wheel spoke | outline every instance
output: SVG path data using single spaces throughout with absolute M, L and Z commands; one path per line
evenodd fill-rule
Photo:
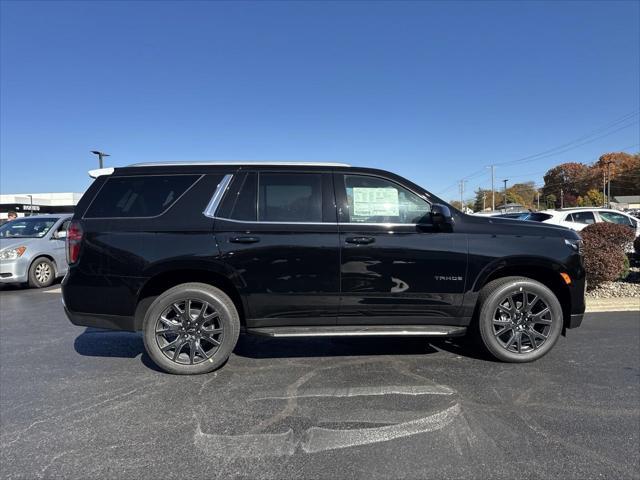
M 516 304 L 513 298 L 513 294 L 512 294 L 507 297 L 507 300 L 509 304 L 509 308 L 511 312 L 513 312 L 517 310 Z
M 166 352 L 170 350 L 175 347 L 181 339 L 181 337 L 177 337 L 176 339 L 160 348 L 164 352 Z
M 166 318 L 162 316 L 158 319 L 163 325 L 167 327 L 167 328 L 168 329 L 157 332 L 158 333 L 171 332 L 177 331 L 179 328 L 181 324 L 179 323 L 174 323 L 173 321 Z
M 526 304 L 525 306 L 525 310 L 526 312 L 530 312 L 538 301 L 539 299 L 538 295 L 532 293 L 533 297 L 533 301 L 529 302 L 528 297 L 529 294 L 525 292 L 524 296 Z
M 189 356 L 190 364 L 194 364 L 194 359 L 196 351 L 195 346 L 195 339 L 191 339 L 189 342 Z
M 201 345 L 200 340 L 197 340 L 196 343 L 196 352 L 205 360 L 207 359 L 207 355 Z
M 536 338 L 543 340 L 543 341 L 547 339 L 547 335 L 545 335 L 539 332 L 534 329 L 532 329 L 528 332 Z
M 175 312 L 177 317 L 182 317 L 183 313 L 183 309 L 182 311 L 177 303 L 173 303 L 171 306 L 171 309 Z
M 206 331 L 202 331 L 202 338 L 212 343 L 216 346 L 219 346 L 221 342 L 214 337 L 220 332 L 214 332 L 204 330 Z
M 505 347 L 507 350 L 512 346 L 516 339 L 518 333 L 514 332 L 513 333 L 505 345 Z
M 184 316 L 186 320 L 191 321 L 191 301 L 192 300 L 188 299 L 185 301 L 185 305 Z
M 197 315 L 195 320 L 196 322 L 200 322 L 205 318 L 205 314 L 208 307 L 209 306 L 207 302 L 203 302 L 200 310 Z
M 178 343 L 173 354 L 173 361 L 177 361 L 182 349 L 187 342 L 186 340 L 180 337 L 175 341 L 179 342 Z
M 526 333 L 530 341 L 532 348 L 535 350 L 537 347 L 535 340 L 535 337 L 531 331 L 527 331 Z
M 502 336 L 504 334 L 508 331 L 513 331 L 511 327 L 509 326 L 504 326 L 504 328 L 503 328 L 497 332 L 494 333 L 495 336 L 498 337 Z

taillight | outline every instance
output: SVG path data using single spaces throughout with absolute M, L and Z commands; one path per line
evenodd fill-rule
M 79 257 L 81 243 L 83 236 L 83 232 L 81 224 L 78 220 L 73 220 L 69 225 L 67 232 L 66 242 L 67 246 L 67 262 L 70 264 L 76 263 Z

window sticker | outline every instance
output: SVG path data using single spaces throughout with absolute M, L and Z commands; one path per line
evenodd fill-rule
M 353 202 L 354 208 L 353 215 L 358 216 L 370 217 L 377 216 L 399 216 L 399 199 L 398 190 L 393 188 L 383 188 L 353 187 Z

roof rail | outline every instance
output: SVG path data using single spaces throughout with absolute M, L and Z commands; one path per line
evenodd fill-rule
M 231 161 L 233 162 L 222 161 L 218 162 L 206 161 L 199 162 L 195 161 L 183 161 L 173 162 L 145 162 L 128 165 L 128 167 L 140 167 L 163 166 L 181 166 L 190 165 L 195 166 L 206 165 L 204 166 L 210 165 L 214 166 L 218 165 L 225 166 L 229 165 L 240 166 L 315 166 L 346 167 L 350 167 L 351 165 L 345 163 L 331 162 L 310 162 L 288 161 L 248 161 L 244 162 L 240 161 Z

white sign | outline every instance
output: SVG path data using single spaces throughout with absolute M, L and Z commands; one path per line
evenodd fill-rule
M 398 190 L 393 188 L 381 188 L 353 187 L 354 216 L 372 217 L 375 216 L 399 216 L 399 201 Z

